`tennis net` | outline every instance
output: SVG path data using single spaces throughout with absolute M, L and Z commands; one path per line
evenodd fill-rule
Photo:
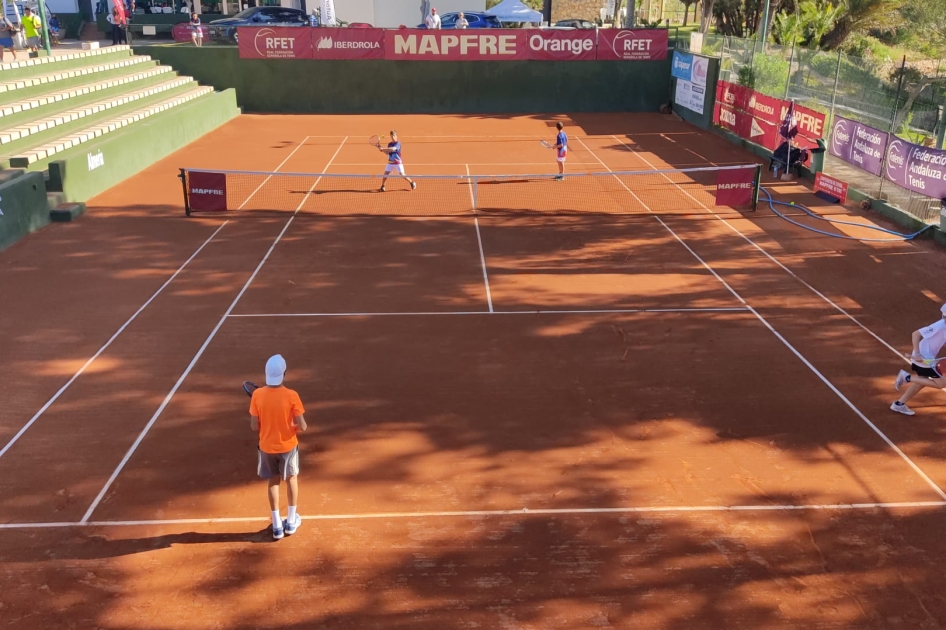
M 620 214 L 691 212 L 720 206 L 754 210 L 758 197 L 761 165 L 752 164 L 701 168 L 566 174 L 560 182 L 554 174 L 514 175 L 460 175 L 454 176 L 410 175 L 417 186 L 414 190 L 405 179 L 395 175 L 387 180 L 385 193 L 380 191 L 381 175 L 281 173 L 180 169 L 186 213 L 228 211 L 283 211 L 335 215 L 391 215 L 428 216 L 485 213 Z

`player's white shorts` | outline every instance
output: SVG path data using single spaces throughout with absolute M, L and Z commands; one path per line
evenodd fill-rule
M 391 163 L 387 163 L 384 173 L 386 175 L 396 172 L 401 176 L 405 176 L 405 173 L 403 163 L 397 163 L 399 164 Z
M 556 158 L 557 162 L 563 163 L 566 161 L 566 157 L 562 156 L 564 157 L 558 157 Z

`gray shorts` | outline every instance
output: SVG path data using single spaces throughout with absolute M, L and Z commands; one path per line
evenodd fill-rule
M 40 39 L 37 35 L 36 37 L 30 37 L 26 39 L 26 43 L 27 47 L 32 48 L 39 48 L 40 44 Z
M 258 449 L 258 466 L 257 473 L 261 479 L 269 479 L 278 475 L 284 480 L 291 476 L 295 476 L 299 474 L 299 451 L 297 446 L 291 451 L 284 453 L 274 454 L 266 453 Z

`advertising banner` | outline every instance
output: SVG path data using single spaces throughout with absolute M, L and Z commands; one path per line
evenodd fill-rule
M 832 129 L 831 139 L 828 149 L 830 154 L 846 162 L 862 169 L 876 176 L 881 176 L 884 157 L 888 141 L 888 134 L 858 122 L 841 117 L 837 117 Z
M 661 60 L 666 59 L 668 51 L 668 29 L 598 29 L 597 60 Z
M 814 190 L 826 193 L 838 199 L 840 203 L 844 204 L 847 200 L 848 188 L 848 184 L 842 181 L 819 172 L 815 175 Z
M 736 208 L 752 206 L 753 202 L 756 170 L 755 166 L 746 168 L 728 169 L 718 171 L 717 180 L 716 205 Z
M 380 29 L 326 28 L 319 28 L 310 30 L 313 38 L 312 51 L 312 58 L 317 59 L 384 59 L 384 31 Z
M 703 114 L 704 108 L 705 88 L 684 80 L 678 79 L 676 83 L 674 103 L 699 114 Z
M 572 31 L 550 30 L 534 30 L 528 33 L 528 42 L 529 58 L 533 60 L 565 61 L 582 60 L 596 60 L 596 35 L 594 30 L 578 30 Z
M 688 53 L 684 53 L 679 51 L 674 51 L 672 62 L 671 71 L 672 76 L 680 80 L 689 82 L 701 87 L 705 88 L 707 79 L 709 61 L 705 58 Z
M 788 110 L 790 102 L 758 93 L 748 88 L 724 81 L 718 81 L 716 89 L 716 102 L 713 122 L 743 138 L 772 150 L 776 149 L 784 141 L 779 137 L 778 129 Z M 817 146 L 816 140 L 824 136 L 825 115 L 819 112 L 795 105 L 795 113 L 799 131 L 793 142 L 794 147 L 811 148 Z
M 946 151 L 920 146 L 898 138 L 892 138 L 889 143 L 884 175 L 887 180 L 914 192 L 937 199 L 946 198 Z
M 529 58 L 528 31 L 515 29 L 424 30 L 420 29 L 399 29 L 385 31 L 384 59 L 394 60 L 466 61 L 475 60 L 524 60 Z
M 305 27 L 265 27 L 261 28 L 241 27 L 238 32 L 240 58 L 253 59 L 312 59 L 312 29 Z
M 193 211 L 227 211 L 227 196 L 226 173 L 197 172 L 189 171 L 187 176 L 189 208 Z

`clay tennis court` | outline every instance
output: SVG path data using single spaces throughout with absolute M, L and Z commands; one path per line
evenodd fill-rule
M 821 236 L 790 225 L 761 205 L 755 213 L 704 206 L 669 180 L 615 213 L 611 192 L 599 196 L 565 182 L 554 193 L 530 183 L 502 184 L 482 213 L 452 211 L 458 191 L 389 180 L 386 207 L 347 212 L 317 185 L 298 190 L 275 176 L 262 183 L 243 211 L 185 217 L 178 168 L 295 173 L 380 174 L 384 160 L 365 140 L 394 126 L 402 139 L 408 176 L 527 175 L 554 173 L 552 154 L 538 144 L 561 118 L 570 134 L 569 173 L 644 171 L 755 163 L 752 156 L 670 117 L 634 114 L 561 117 L 361 116 L 243 116 L 97 198 L 81 221 L 42 230 L 0 254 L 2 369 L 10 389 L 0 423 L 0 622 L 4 627 L 85 628 L 815 628 L 937 627 L 946 622 L 946 600 L 941 593 L 946 472 L 941 394 L 923 392 L 909 420 L 888 410 L 910 332 L 938 317 L 946 258 L 928 242 L 864 243 Z M 255 476 L 255 443 L 240 382 L 261 379 L 264 362 L 276 352 L 288 359 L 287 382 L 305 401 L 311 431 L 302 436 L 301 512 L 306 520 L 296 535 L 272 542 L 264 486 Z M 798 183 L 762 182 L 778 198 L 868 223 L 877 217 L 822 203 Z M 588 212 L 542 213 L 559 199 L 586 203 Z

